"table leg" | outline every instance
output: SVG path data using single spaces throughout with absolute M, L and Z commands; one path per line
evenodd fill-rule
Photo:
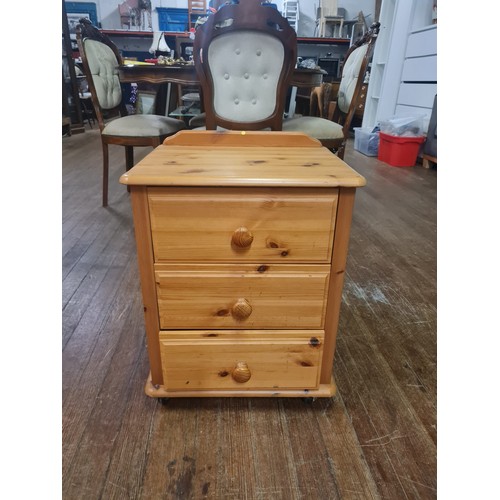
M 297 87 L 293 86 L 291 90 L 291 94 L 290 99 L 288 113 L 288 117 L 291 118 L 294 116 L 296 107 L 296 103 Z
M 172 97 L 172 86 L 170 82 L 168 83 L 159 85 L 157 92 L 156 102 L 155 107 L 155 114 L 163 116 L 168 116 L 170 109 L 170 104 Z

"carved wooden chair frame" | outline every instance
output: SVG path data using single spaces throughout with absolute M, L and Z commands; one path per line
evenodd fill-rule
M 335 150 L 340 158 L 343 158 L 344 149 L 353 117 L 356 110 L 357 103 L 363 84 L 364 76 L 366 72 L 373 53 L 374 45 L 378 35 L 380 23 L 376 22 L 371 25 L 369 30 L 349 48 L 343 63 L 342 72 L 344 65 L 353 51 L 367 43 L 368 47 L 360 68 L 359 75 L 347 113 L 342 112 L 338 105 L 336 106 L 331 120 L 343 126 L 344 139 L 335 139 L 331 141 L 321 141 L 324 146 L 330 149 Z
M 208 18 L 206 22 L 198 28 L 194 42 L 194 57 L 195 67 L 201 84 L 206 118 L 206 129 L 215 130 L 218 126 L 228 129 L 241 129 L 243 123 L 246 130 L 257 130 L 269 127 L 273 130 L 281 130 L 286 97 L 295 66 L 297 48 L 296 33 L 290 26 L 285 18 L 275 9 L 261 0 L 240 0 L 240 4 L 229 4 L 224 6 Z M 225 119 L 218 115 L 214 109 L 213 76 L 207 60 L 203 55 L 208 54 L 210 44 L 218 37 L 224 34 L 242 30 L 249 30 L 271 35 L 282 42 L 284 50 L 284 59 L 278 84 L 276 104 L 274 111 L 268 118 L 258 121 L 242 122 Z

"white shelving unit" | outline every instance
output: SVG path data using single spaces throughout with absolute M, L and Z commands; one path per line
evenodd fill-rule
M 405 61 L 410 58 L 407 53 L 407 47 L 410 35 L 422 31 L 431 25 L 431 21 L 433 0 L 383 0 L 379 19 L 381 24 L 379 35 L 376 43 L 370 71 L 370 78 L 362 126 L 371 128 L 381 121 L 397 114 L 408 114 L 408 110 L 402 107 L 411 104 L 405 94 L 408 89 L 404 88 L 400 96 L 401 87 L 403 83 L 403 71 L 405 67 Z M 432 108 L 432 100 L 429 107 Z
M 437 93 L 437 25 L 431 25 L 411 32 L 408 38 L 401 80 L 395 113 L 397 115 L 424 115 L 424 130 L 427 130 L 432 110 L 434 99 Z
M 283 9 L 282 14 L 288 21 L 291 27 L 297 32 L 298 28 L 299 14 L 299 0 L 284 0 L 283 5 Z

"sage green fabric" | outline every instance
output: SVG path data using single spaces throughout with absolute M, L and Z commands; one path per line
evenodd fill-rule
M 172 134 L 180 130 L 185 128 L 185 124 L 181 121 L 176 119 L 157 115 L 143 114 L 126 116 L 114 119 L 107 124 L 102 132 L 103 135 L 109 135 L 127 137 L 141 137 L 165 135 Z
M 94 40 L 86 39 L 84 43 L 85 52 L 94 83 L 98 100 L 102 109 L 110 109 L 114 108 L 120 104 L 122 97 L 122 93 L 117 69 L 118 63 L 115 55 L 110 47 L 103 43 Z
M 283 121 L 283 131 L 303 132 L 316 139 L 321 140 L 332 140 L 344 138 L 343 127 L 337 123 L 320 117 L 302 116 L 295 116 Z M 347 113 L 349 109 L 358 80 L 362 63 L 369 45 L 365 44 L 352 52 L 349 56 L 344 66 L 342 73 L 342 77 L 338 93 L 337 105 L 342 112 Z
M 349 55 L 342 71 L 342 77 L 339 88 L 337 104 L 342 112 L 347 113 L 349 109 L 359 76 L 362 63 L 368 49 L 368 43 L 357 48 Z
M 303 132 L 312 137 L 320 140 L 337 139 L 341 139 L 344 137 L 342 129 L 342 126 L 335 122 L 323 118 L 307 116 L 302 116 L 283 120 L 283 131 Z

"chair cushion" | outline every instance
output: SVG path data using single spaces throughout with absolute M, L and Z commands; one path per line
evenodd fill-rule
M 122 97 L 122 93 L 117 69 L 118 63 L 117 59 L 111 48 L 105 44 L 91 39 L 85 39 L 84 44 L 85 52 L 94 83 L 98 100 L 102 109 L 110 109 L 114 108 L 120 104 Z
M 248 30 L 242 30 L 227 33 L 219 36 L 213 40 L 208 49 L 208 63 L 211 70 L 214 87 L 214 109 L 219 116 L 230 121 L 250 122 L 263 120 L 272 115 L 276 106 L 278 83 L 284 61 L 284 48 L 280 40 L 268 34 L 258 33 Z
M 368 43 L 357 48 L 350 54 L 345 63 L 342 73 L 342 77 L 339 88 L 337 104 L 340 110 L 344 113 L 348 112 L 359 76 L 362 63 L 368 49 Z
M 185 128 L 185 123 L 177 119 L 156 115 L 141 114 L 137 115 L 131 115 L 117 118 L 107 123 L 101 134 L 108 135 L 128 137 L 142 137 L 166 135 L 172 134 L 180 130 Z
M 344 138 L 342 126 L 330 120 L 317 117 L 313 117 L 296 115 L 292 118 L 283 120 L 283 131 L 303 132 L 310 136 L 319 140 L 338 139 Z M 193 127 L 194 130 L 206 130 L 206 126 Z M 224 131 L 227 129 L 218 126 L 216 131 Z M 270 128 L 266 128 L 265 130 L 270 130 Z
M 338 139 L 344 138 L 342 126 L 335 122 L 320 117 L 302 116 L 283 120 L 283 125 L 282 130 L 288 132 L 292 131 L 297 132 L 302 132 L 310 136 L 319 140 Z

